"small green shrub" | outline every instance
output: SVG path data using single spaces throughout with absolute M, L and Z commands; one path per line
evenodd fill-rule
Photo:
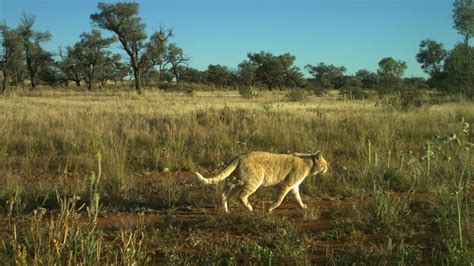
M 286 97 L 288 101 L 297 102 L 305 100 L 306 96 L 306 91 L 302 89 L 296 88 L 294 89 L 290 89 L 286 96 Z
M 365 99 L 369 98 L 370 94 L 365 91 L 362 88 L 358 87 L 354 87 L 350 88 L 343 88 L 340 90 L 341 98 L 349 100 L 358 99 Z
M 257 90 L 251 87 L 247 86 L 243 86 L 239 87 L 238 91 L 241 97 L 248 99 L 258 97 L 259 95 Z
M 412 109 L 420 107 L 429 102 L 428 100 L 420 89 L 404 89 L 395 93 L 387 94 L 383 94 L 377 104 L 389 109 L 404 111 L 408 111 Z
M 386 191 L 382 186 L 374 185 L 372 192 L 372 201 L 369 205 L 369 219 L 366 224 L 369 225 L 369 229 L 375 232 L 389 232 L 395 226 L 402 222 L 405 217 L 410 213 L 410 204 L 413 194 L 411 191 L 405 197 L 398 197 L 392 196 L 390 192 Z

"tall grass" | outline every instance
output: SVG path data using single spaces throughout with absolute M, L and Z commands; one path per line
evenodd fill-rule
M 359 197 L 362 206 L 353 206 L 359 218 L 356 222 L 335 213 L 336 226 L 322 236 L 338 240 L 360 241 L 362 234 L 383 235 L 385 251 L 356 251 L 345 259 L 335 255 L 330 263 L 339 261 L 396 262 L 419 261 L 420 252 L 430 253 L 430 263 L 463 263 L 472 258 L 472 200 L 471 184 L 473 167 L 472 148 L 474 138 L 469 127 L 474 121 L 474 109 L 472 103 L 445 104 L 408 110 L 404 112 L 385 108 L 367 100 L 341 101 L 309 95 L 301 102 L 289 102 L 284 92 L 271 93 L 259 92 L 259 96 L 248 101 L 236 92 L 196 92 L 190 97 L 177 93 L 149 92 L 143 97 L 120 92 L 81 93 L 77 92 L 39 92 L 29 97 L 14 96 L 0 100 L 0 188 L 0 202 L 11 232 L 2 254 L 17 254 L 9 262 L 47 264 L 106 263 L 144 264 L 149 261 L 145 246 L 152 242 L 143 225 L 133 229 L 120 231 L 111 242 L 106 240 L 97 226 L 97 218 L 105 206 L 113 211 L 148 207 L 167 210 L 168 225 L 155 224 L 163 233 L 158 240 L 166 245 L 176 243 L 165 230 L 181 230 L 174 213 L 180 208 L 210 206 L 212 189 L 199 187 L 199 191 L 207 195 L 196 195 L 197 188 L 193 182 L 184 182 L 172 175 L 141 184 L 134 176 L 147 175 L 151 172 L 174 172 L 184 169 L 183 176 L 190 175 L 188 170 L 205 170 L 215 173 L 236 154 L 256 150 L 285 153 L 321 151 L 330 163 L 330 171 L 326 176 L 309 177 L 301 187 L 303 197 L 317 197 L 325 194 L 335 199 Z M 298 230 L 276 231 L 271 225 L 267 237 L 279 244 L 273 246 L 260 242 L 227 242 L 220 246 L 212 242 L 199 248 L 206 254 L 200 257 L 179 256 L 174 258 L 216 261 L 213 253 L 229 255 L 229 250 L 238 249 L 244 262 L 247 254 L 253 253 L 267 261 L 284 261 L 280 254 L 288 254 L 302 263 L 307 263 L 310 255 L 304 243 L 290 244 L 303 236 Z M 216 224 L 223 224 L 240 234 L 253 233 L 265 223 L 254 216 L 225 216 L 218 215 Z M 422 208 L 421 214 L 412 215 L 414 192 L 426 192 L 430 195 L 427 208 Z M 97 150 L 101 155 L 97 175 L 84 179 L 96 165 Z M 419 249 L 415 237 L 433 245 Z M 176 254 L 173 246 L 167 248 L 165 254 Z M 416 230 L 426 230 L 422 236 L 414 236 Z M 34 254 L 47 254 L 47 261 Z M 328 214 L 318 212 L 316 220 Z M 187 225 L 189 231 L 199 228 Z M 439 233 L 432 236 L 432 229 Z M 56 193 L 62 196 L 54 200 Z
M 20 217 L 13 218 L 9 224 L 11 234 L 7 240 L 3 242 L 3 250 L 0 255 L 8 254 L 12 256 L 6 257 L 0 256 L 0 261 L 20 265 L 102 265 L 106 264 L 123 265 L 145 264 L 148 260 L 148 256 L 142 249 L 143 229 L 120 231 L 120 241 L 121 245 L 117 251 L 112 247 L 110 242 L 104 242 L 103 232 L 97 228 L 98 219 L 102 206 L 98 189 L 101 176 L 101 157 L 99 152 L 97 159 L 98 169 L 97 174 L 92 174 L 89 179 L 89 199 L 85 218 L 80 211 L 87 205 L 78 203 L 79 197 L 75 195 L 71 197 L 57 195 L 57 199 L 60 209 L 56 212 L 41 208 L 35 209 L 24 226 Z
M 230 104 L 221 108 L 209 108 L 205 106 L 206 95 L 189 103 L 186 99 L 165 99 L 159 96 L 135 100 L 126 99 L 122 101 L 119 97 L 99 97 L 90 100 L 87 96 L 71 96 L 55 100 L 48 98 L 16 98 L 4 101 L 0 108 L 0 154 L 2 161 L 0 171 L 22 176 L 41 175 L 60 175 L 66 172 L 81 175 L 93 168 L 93 156 L 97 150 L 102 151 L 104 162 L 104 176 L 120 184 L 129 174 L 165 169 L 190 169 L 198 167 L 217 167 L 239 153 L 254 150 L 264 150 L 277 152 L 322 150 L 336 167 L 345 166 L 349 171 L 360 172 L 362 166 L 358 158 L 368 157 L 369 164 L 374 164 L 375 154 L 380 159 L 387 156 L 390 151 L 393 159 L 409 151 L 418 152 L 421 144 L 437 135 L 445 135 L 461 115 L 471 123 L 474 119 L 474 110 L 461 105 L 448 112 L 434 109 L 423 112 L 402 113 L 380 110 L 362 101 L 360 110 L 355 112 L 340 102 L 322 106 L 316 100 L 308 103 L 288 103 L 277 99 L 270 104 L 275 107 L 268 111 L 251 103 L 248 108 L 244 99 L 229 97 Z M 170 114 L 168 109 L 172 109 L 182 105 L 182 110 Z M 371 143 L 369 147 L 373 152 L 365 153 L 367 140 Z M 268 103 L 269 99 L 262 96 L 261 103 Z

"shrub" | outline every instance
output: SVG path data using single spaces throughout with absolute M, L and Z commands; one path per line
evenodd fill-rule
M 296 102 L 301 101 L 303 101 L 306 97 L 306 92 L 302 89 L 292 89 L 287 93 L 286 97 L 288 101 Z
M 238 90 L 241 97 L 246 98 L 248 99 L 257 97 L 259 92 L 251 87 L 245 86 L 242 87 L 238 87 L 240 88 Z
M 357 87 L 352 87 L 354 88 L 345 88 L 340 90 L 341 97 L 345 97 L 348 99 L 367 99 L 370 95 L 361 88 Z

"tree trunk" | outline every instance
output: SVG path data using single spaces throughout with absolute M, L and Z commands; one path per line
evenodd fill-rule
M 74 80 L 76 84 L 77 87 L 80 87 L 81 85 L 81 80 L 78 74 L 74 69 L 73 67 L 72 69 L 74 76 Z
M 140 69 L 134 67 L 133 70 L 134 74 L 135 88 L 136 92 L 139 94 L 141 94 L 141 80 Z
M 88 75 L 89 77 L 89 81 L 88 85 L 89 91 L 91 91 L 93 86 L 93 82 L 95 74 L 95 65 L 92 65 L 90 70 L 89 71 Z
M 93 90 L 92 89 L 92 79 L 90 73 L 86 73 L 85 80 L 86 83 L 89 91 Z
M 27 68 L 30 75 L 31 87 L 31 88 L 33 91 L 36 87 L 36 72 L 37 68 L 33 66 L 33 63 L 30 56 L 28 56 L 29 52 L 27 50 L 26 62 L 27 60 Z
M 6 91 L 8 80 L 8 75 L 7 71 L 4 70 L 3 73 L 2 87 L 0 91 L 2 93 Z
M 175 76 L 176 82 L 177 83 L 179 83 L 179 74 L 176 67 L 173 66 L 173 72 Z
M 37 85 L 34 77 L 31 77 L 31 88 L 33 91 L 36 87 L 36 85 Z

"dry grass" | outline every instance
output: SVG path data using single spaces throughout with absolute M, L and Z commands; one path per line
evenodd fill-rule
M 94 231 L 95 236 L 109 249 L 120 245 L 122 251 L 113 258 L 160 261 L 167 256 L 177 263 L 197 262 L 207 263 L 216 259 L 214 252 L 237 262 L 244 262 L 246 257 L 271 261 L 307 263 L 314 255 L 315 250 L 306 250 L 304 244 L 290 245 L 299 238 L 311 237 L 306 242 L 333 236 L 338 242 L 350 239 L 352 248 L 345 253 L 326 253 L 326 263 L 346 263 L 363 258 L 368 263 L 413 263 L 422 260 L 438 263 L 462 263 L 472 249 L 471 213 L 473 198 L 469 191 L 474 167 L 472 152 L 473 135 L 464 123 L 474 124 L 474 106 L 472 102 L 450 103 L 426 106 L 405 112 L 390 109 L 371 100 L 343 101 L 333 94 L 325 97 L 307 96 L 303 102 L 288 102 L 285 92 L 259 92 L 258 98 L 244 99 L 236 92 L 194 92 L 192 96 L 183 93 L 148 91 L 142 96 L 122 91 L 85 92 L 41 90 L 33 93 L 12 94 L 0 99 L 0 180 L 0 202 L 6 217 L 12 221 L 29 216 L 37 207 L 47 207 L 51 223 L 59 222 L 56 210 L 67 203 L 55 200 L 56 193 L 66 196 L 81 195 L 82 203 L 89 204 L 87 176 L 98 167 L 94 156 L 100 151 L 103 158 L 103 177 L 98 189 L 106 212 L 145 210 L 161 210 L 165 215 L 161 222 L 139 230 L 115 231 L 109 246 L 102 235 L 108 232 Z M 326 215 L 318 209 L 313 211 L 315 219 L 298 218 L 288 220 L 262 217 L 250 223 L 251 216 L 235 215 L 230 217 L 211 213 L 209 218 L 197 217 L 201 227 L 182 223 L 187 220 L 179 216 L 183 210 L 215 206 L 211 188 L 203 188 L 193 181 L 189 171 L 197 169 L 214 173 L 237 154 L 254 150 L 263 150 L 277 152 L 306 152 L 321 150 L 331 164 L 330 174 L 322 177 L 309 178 L 302 186 L 304 196 L 312 198 L 324 196 L 339 200 L 361 198 L 352 211 L 333 212 L 331 219 L 337 222 L 326 232 L 304 233 L 294 228 L 306 223 L 316 223 Z M 257 238 L 234 241 L 211 242 L 193 247 L 191 242 L 213 237 L 206 234 L 228 218 L 232 225 L 229 234 L 253 234 Z M 42 249 L 31 249 L 18 238 L 10 237 L 2 252 L 16 251 L 21 260 L 26 247 L 25 261 L 33 261 L 31 253 Z M 430 204 L 417 210 L 418 216 L 409 215 L 413 207 L 411 195 L 415 192 L 429 192 Z M 363 236 L 384 232 L 384 238 L 377 236 L 381 249 L 371 251 L 365 247 Z M 253 230 L 268 225 L 281 229 L 260 235 Z M 431 232 L 420 225 L 430 223 L 440 232 L 435 238 L 428 237 Z M 271 191 L 257 194 L 266 202 L 273 197 Z M 153 247 L 162 251 L 150 257 L 143 253 Z M 455 133 L 457 138 L 445 141 L 436 137 Z M 88 233 L 82 225 L 71 224 L 80 234 Z M 432 251 L 422 243 L 428 239 L 436 244 Z M 65 210 L 73 216 L 81 213 L 68 205 Z M 131 242 L 136 244 L 136 253 L 126 254 Z M 177 234 L 177 238 L 165 238 L 163 232 Z M 191 249 L 184 253 L 175 248 L 184 246 Z M 426 230 L 426 234 L 415 234 L 412 230 Z M 233 249 L 238 250 L 239 257 L 228 252 Z M 449 199 L 454 192 L 460 201 Z M 369 228 L 372 223 L 378 223 L 378 229 Z M 25 239 L 36 237 L 25 233 Z M 446 208 L 459 211 L 446 213 Z M 193 253 L 198 248 L 203 256 Z M 396 193 L 410 194 L 399 197 Z M 46 240 L 52 236 L 45 233 Z M 149 178 L 159 175 L 160 179 Z M 42 218 L 35 214 L 34 219 Z

